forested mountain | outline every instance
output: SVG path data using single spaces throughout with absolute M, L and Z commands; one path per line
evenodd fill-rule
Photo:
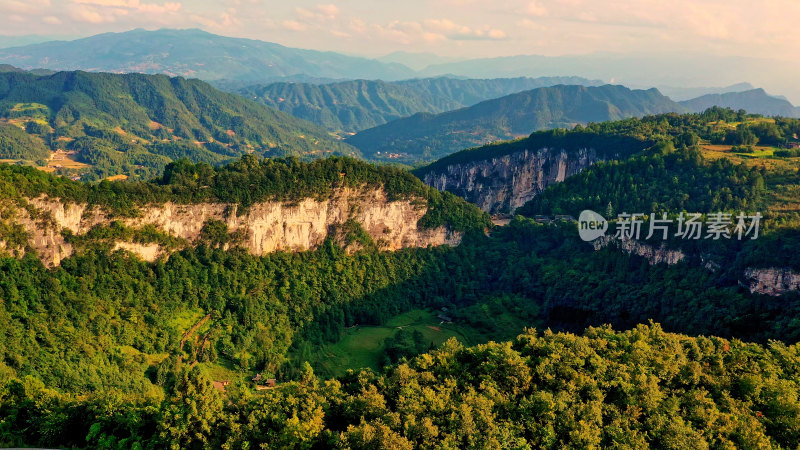
M 472 105 L 481 101 L 539 87 L 561 84 L 595 85 L 600 83 L 576 77 L 545 77 L 539 78 L 483 79 L 455 79 L 451 78 L 417 79 L 393 82 L 358 80 L 324 84 L 314 83 L 291 83 L 287 82 L 250 86 L 235 90 L 239 94 L 322 126 L 333 132 L 356 132 L 420 112 L 438 113 Z
M 0 75 L 0 159 L 43 160 L 42 165 L 47 163 L 48 149 L 74 153 L 72 158 L 91 167 L 81 170 L 91 172 L 90 178 L 118 174 L 149 177 L 159 172 L 171 160 L 186 157 L 194 161 L 217 163 L 248 153 L 273 156 L 297 155 L 306 158 L 335 154 L 355 155 L 358 151 L 330 136 L 326 131 L 312 124 L 232 94 L 222 92 L 201 81 L 159 75 L 91 73 L 77 71 L 44 76 L 11 72 Z
M 701 113 L 689 114 L 663 114 L 587 125 L 573 128 L 539 131 L 519 140 L 488 145 L 455 153 L 414 171 L 428 184 L 455 193 L 491 212 L 511 212 L 544 192 L 559 193 L 563 186 L 552 186 L 562 181 L 582 179 L 578 173 L 602 161 L 622 161 L 652 149 L 660 149 L 665 145 L 674 148 L 695 147 L 710 160 L 725 159 L 750 166 L 762 166 L 779 172 L 795 170 L 797 152 L 783 147 L 797 145 L 800 128 L 800 120 L 789 118 L 768 118 L 739 111 L 714 107 Z M 613 163 L 606 175 L 611 177 L 600 190 L 604 194 L 584 192 L 580 194 L 563 192 L 555 195 L 552 201 L 562 203 L 571 201 L 606 198 L 608 202 L 624 192 L 634 197 L 640 194 L 618 179 L 626 166 Z M 701 197 L 706 194 L 666 191 L 673 181 L 674 168 L 658 175 L 663 178 L 653 185 L 660 193 L 659 198 L 672 195 Z M 709 180 L 705 183 L 690 182 L 698 189 L 708 189 Z M 625 179 L 635 178 L 637 170 L 646 170 L 644 166 L 624 175 Z M 645 201 L 658 203 L 653 194 L 640 197 Z M 579 214 L 580 208 L 571 209 L 568 214 Z
M 366 156 L 373 158 L 406 161 L 433 160 L 462 149 L 485 144 L 492 141 L 505 140 L 525 136 L 534 131 L 549 128 L 563 127 L 671 111 L 682 111 L 683 107 L 660 94 L 657 90 L 631 90 L 622 86 L 609 85 L 594 87 L 560 85 L 536 89 L 482 102 L 470 107 L 435 115 L 422 113 L 360 132 L 346 141 L 359 148 Z
M 788 100 L 768 95 L 763 89 L 753 89 L 741 92 L 730 92 L 718 94 L 708 94 L 692 99 L 680 102 L 681 105 L 694 112 L 701 112 L 708 108 L 715 106 L 737 110 L 742 109 L 752 113 L 761 114 L 767 116 L 800 117 L 796 109 Z
M 647 446 L 682 448 L 691 443 L 790 447 L 800 442 L 797 381 L 800 298 L 796 292 L 769 298 L 743 290 L 738 278 L 746 267 L 735 263 L 713 271 L 692 260 L 672 265 L 656 264 L 610 247 L 597 250 L 578 239 L 574 224 L 544 225 L 519 217 L 505 227 L 466 235 L 461 245 L 382 252 L 371 247 L 349 254 L 332 239 L 313 252 L 279 252 L 257 257 L 210 239 L 151 263 L 100 247 L 89 247 L 49 270 L 33 255 L 0 258 L 0 324 L 7 332 L 0 336 L 0 444 L 5 446 L 90 447 L 195 447 L 262 443 L 273 449 L 299 445 L 410 448 L 441 442 L 460 447 L 496 442 L 498 446 L 527 444 L 551 448 L 589 444 L 606 447 L 626 442 Z M 324 382 L 324 366 L 311 367 L 308 360 L 332 356 L 328 346 L 407 311 L 444 309 L 470 347 L 449 340 L 425 355 L 413 350 L 385 369 L 358 369 Z M 211 169 L 183 163 L 171 166 L 158 186 L 114 182 L 87 187 L 21 167 L 3 170 L 3 193 L 18 185 L 25 194 L 65 192 L 108 204 L 154 193 L 149 201 L 205 194 L 195 187 Z M 291 193 L 298 175 L 306 173 L 299 191 L 312 192 L 325 185 L 317 174 L 335 183 L 344 161 L 323 161 L 275 172 L 284 163 L 247 161 L 212 174 L 213 195 L 229 195 L 220 188 L 238 177 L 273 181 L 269 192 Z M 346 172 L 353 182 L 372 179 L 392 183 L 396 169 L 369 170 L 367 164 L 350 162 Z M 713 206 L 728 209 L 767 194 L 759 190 L 732 190 Z M 770 265 L 747 257 L 759 254 L 747 243 L 730 242 L 737 261 Z M 438 334 L 452 326 L 436 321 L 424 328 Z M 760 170 L 739 168 L 736 177 L 760 177 Z M 401 333 L 395 329 L 392 352 L 403 352 Z M 666 331 L 721 336 L 695 337 L 670 334 Z M 770 250 L 772 261 L 783 261 L 786 254 Z M 523 332 L 524 325 L 557 331 Z M 649 181 L 644 175 L 632 181 L 642 187 Z M 580 331 L 594 325 L 580 336 L 559 331 Z M 264 388 L 259 379 L 277 380 Z M 631 331 L 614 332 L 605 324 Z M 425 335 L 421 347 L 432 347 Z
M 278 44 L 255 40 L 219 36 L 197 29 L 163 29 L 155 31 L 137 29 L 120 33 L 106 33 L 72 41 L 55 41 L 0 50 L 0 61 L 23 68 L 48 68 L 58 70 L 77 70 L 119 72 L 137 72 L 215 80 L 225 79 L 263 82 L 271 79 L 299 74 L 312 77 L 345 78 L 398 79 L 413 77 L 414 71 L 398 64 L 387 64 L 368 59 L 327 52 L 289 48 Z
M 731 85 L 722 87 L 695 87 L 673 86 L 664 86 L 660 85 L 656 87 L 665 95 L 676 101 L 682 101 L 689 100 L 706 95 L 713 94 L 722 94 L 736 92 L 742 92 L 756 89 L 753 85 L 747 82 L 742 82 Z

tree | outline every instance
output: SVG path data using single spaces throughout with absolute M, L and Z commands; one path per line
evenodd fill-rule
M 201 373 L 197 366 L 190 370 L 185 370 L 180 374 L 171 399 L 164 405 L 159 426 L 159 436 L 164 445 L 174 449 L 199 448 L 206 448 L 211 447 L 214 441 L 216 428 L 222 419 L 223 411 L 223 402 L 220 394 L 213 386 Z

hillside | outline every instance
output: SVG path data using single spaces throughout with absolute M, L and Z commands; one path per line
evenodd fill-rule
M 137 29 L 120 33 L 106 33 L 71 41 L 54 41 L 0 50 L 0 61 L 22 68 L 46 68 L 58 70 L 79 70 L 117 72 L 137 72 L 215 80 L 225 79 L 261 82 L 274 78 L 301 74 L 314 77 L 343 78 L 401 79 L 413 76 L 414 72 L 400 64 L 386 64 L 373 60 L 334 53 L 290 48 L 278 44 L 255 40 L 219 36 L 197 29 L 163 29 L 155 31 Z
M 373 127 L 420 112 L 438 113 L 472 105 L 478 102 L 534 88 L 564 84 L 594 85 L 599 83 L 577 77 L 547 77 L 543 78 L 481 79 L 466 80 L 449 78 L 417 79 L 393 82 L 359 80 L 330 83 L 307 83 L 287 82 L 250 86 L 234 90 L 243 96 L 317 124 L 333 132 L 354 132 Z
M 328 158 L 305 164 L 293 159 L 260 159 L 249 155 L 234 163 L 217 168 L 202 163 L 195 165 L 185 160 L 169 164 L 162 178 L 154 182 L 106 182 L 101 185 L 83 184 L 39 172 L 31 168 L 0 165 L 0 190 L 7 201 L 0 213 L 0 249 L 18 254 L 33 252 L 47 265 L 57 265 L 75 252 L 99 245 L 103 248 L 124 248 L 149 261 L 195 243 L 235 244 L 257 255 L 283 250 L 305 250 L 317 248 L 339 228 L 353 227 L 351 238 L 365 239 L 382 250 L 393 250 L 408 247 L 458 243 L 464 231 L 481 229 L 489 223 L 480 212 L 454 196 L 428 188 L 408 172 L 384 167 L 376 167 L 348 158 Z
M 763 89 L 753 89 L 741 92 L 730 92 L 718 94 L 708 94 L 692 99 L 680 102 L 680 104 L 689 110 L 695 112 L 701 112 L 708 108 L 715 106 L 737 110 L 743 109 L 749 112 L 767 116 L 800 117 L 796 109 L 788 100 L 768 95 Z
M 550 206 L 578 200 L 599 202 L 606 199 L 600 210 L 605 210 L 608 202 L 623 194 L 628 187 L 620 184 L 618 177 L 629 178 L 636 175 L 616 173 L 625 167 L 614 164 L 606 169 L 612 172 L 601 190 L 605 194 L 561 192 L 555 184 L 569 179 L 576 180 L 583 176 L 570 177 L 602 161 L 621 161 L 651 149 L 692 147 L 697 146 L 703 157 L 711 161 L 722 159 L 749 167 L 762 167 L 774 174 L 776 181 L 798 169 L 797 154 L 782 147 L 798 141 L 795 137 L 800 130 L 800 120 L 781 118 L 772 119 L 715 107 L 698 114 L 666 114 L 591 124 L 585 127 L 541 131 L 519 140 L 488 145 L 455 153 L 414 171 L 426 184 L 455 193 L 489 212 L 510 212 L 532 200 L 548 188 L 555 197 L 549 200 Z M 661 203 L 669 195 L 704 197 L 702 192 L 666 192 L 675 173 L 667 170 L 657 187 L 661 193 L 645 196 L 641 201 Z M 792 194 L 786 193 L 779 196 L 790 204 L 784 205 L 788 213 L 794 210 Z M 576 214 L 582 209 L 575 205 L 567 211 L 559 209 L 557 213 Z M 631 191 L 627 194 L 636 197 L 641 191 Z M 702 191 L 708 186 L 693 186 Z
M 526 136 L 534 131 L 548 128 L 569 127 L 579 124 L 605 121 L 671 111 L 683 111 L 682 107 L 661 94 L 656 90 L 631 90 L 621 86 L 608 85 L 597 87 L 571 86 L 560 85 L 526 91 L 479 103 L 473 106 L 435 115 L 423 113 L 360 132 L 346 141 L 358 148 L 367 156 L 378 159 L 408 162 L 433 160 L 465 148 L 478 146 L 494 141 L 511 139 Z
M 119 174 L 147 178 L 156 174 L 171 160 L 186 157 L 191 160 L 219 163 L 247 153 L 274 156 L 294 155 L 310 158 L 332 154 L 358 155 L 357 151 L 335 139 L 315 125 L 232 94 L 222 92 L 201 81 L 159 75 L 91 73 L 77 71 L 44 76 L 12 72 L 0 73 L 0 141 L 13 144 L 0 146 L 0 159 L 37 161 L 63 173 L 88 173 L 87 179 Z M 51 154 L 43 149 L 57 151 L 57 159 L 47 161 Z
M 558 448 L 588 444 L 605 447 L 634 442 L 638 447 L 718 443 L 744 447 L 793 446 L 800 442 L 798 393 L 800 284 L 765 296 L 759 288 L 777 270 L 791 279 L 799 272 L 797 212 L 781 210 L 793 230 L 767 226 L 760 241 L 703 242 L 698 251 L 670 249 L 678 258 L 654 262 L 644 254 L 583 243 L 571 222 L 544 224 L 519 216 L 503 227 L 491 227 L 487 216 L 455 196 L 428 188 L 408 172 L 345 158 L 328 158 L 311 162 L 246 156 L 235 163 L 215 168 L 206 164 L 174 163 L 154 182 L 77 183 L 25 167 L 0 165 L 0 203 L 0 297 L 0 392 L 0 421 L 1 447 L 240 447 L 246 442 L 281 448 L 296 446 L 412 448 L 439 441 L 458 449 L 485 442 Z M 546 212 L 614 201 L 614 208 L 682 207 L 731 209 L 767 207 L 775 194 L 792 194 L 800 184 L 796 169 L 767 178 L 761 168 L 721 161 L 706 164 L 699 150 L 660 144 L 629 160 L 626 153 L 675 132 L 675 143 L 686 138 L 683 131 L 737 122 L 753 128 L 769 122 L 785 132 L 800 121 L 772 122 L 726 110 L 713 110 L 702 115 L 665 115 L 592 125 L 586 130 L 540 132 L 528 139 L 558 139 L 565 147 L 582 139 L 623 160 L 566 179 L 564 195 L 540 197 L 562 201 Z M 41 256 L 69 248 L 57 265 Z M 512 143 L 496 148 L 513 155 Z

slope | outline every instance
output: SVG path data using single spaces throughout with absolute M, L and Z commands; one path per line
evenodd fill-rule
M 309 76 L 333 78 L 351 78 L 362 77 L 388 79 L 398 79 L 412 77 L 414 72 L 400 64 L 385 64 L 377 61 L 334 53 L 290 48 L 278 44 L 255 40 L 219 36 L 197 29 L 163 29 L 155 31 L 136 29 L 120 33 L 106 33 L 71 41 L 55 41 L 0 50 L 0 61 L 23 68 L 50 68 L 60 70 L 84 70 L 97 71 L 158 73 L 176 76 L 195 77 L 206 80 L 225 79 L 259 81 L 301 73 Z
M 357 80 L 324 84 L 316 83 L 294 83 L 286 82 L 249 86 L 234 90 L 239 94 L 324 127 L 330 131 L 350 133 L 373 127 L 420 112 L 438 113 L 472 105 L 478 102 L 530 89 L 561 84 L 594 85 L 600 83 L 578 77 L 545 77 L 541 78 L 476 79 L 465 80 L 449 78 L 416 79 L 393 82 Z
M 708 108 L 715 106 L 729 108 L 736 110 L 743 109 L 751 113 L 761 114 L 767 116 L 800 117 L 796 109 L 788 100 L 781 98 L 768 95 L 764 90 L 759 88 L 740 92 L 730 92 L 719 94 L 708 94 L 692 99 L 680 102 L 681 105 L 694 112 L 701 112 Z
M 527 135 L 534 131 L 548 128 L 569 127 L 576 125 L 672 111 L 683 111 L 682 107 L 659 93 L 656 89 L 645 90 L 631 90 L 622 86 L 607 85 L 598 87 L 570 86 L 561 85 L 536 89 L 486 101 L 470 107 L 435 115 L 422 113 L 360 132 L 346 141 L 357 147 L 369 157 L 410 162 L 436 159 L 464 148 L 485 144 L 492 141 L 511 139 Z
M 0 73 L 0 123 L 20 127 L 33 139 L 78 161 L 92 166 L 92 178 L 117 174 L 152 176 L 171 160 L 186 157 L 194 161 L 217 163 L 248 153 L 273 156 L 296 155 L 308 158 L 334 153 L 352 155 L 357 154 L 355 150 L 331 137 L 328 133 L 312 124 L 231 94 L 219 91 L 204 82 L 160 75 L 91 73 L 79 72 L 62 72 L 49 76 L 36 76 L 26 73 Z M 39 159 L 44 156 L 38 146 L 0 150 L 0 158 Z

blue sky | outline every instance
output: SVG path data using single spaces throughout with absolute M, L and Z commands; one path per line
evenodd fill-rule
M 727 55 L 754 56 L 788 60 L 796 58 L 800 45 L 800 0 L 743 0 L 507 0 L 485 1 L 472 0 L 334 1 L 292 1 L 230 0 L 226 1 L 186 0 L 0 0 L 0 34 L 9 35 L 37 34 L 83 36 L 109 31 L 123 31 L 133 28 L 201 28 L 214 33 L 278 42 L 285 45 L 375 56 L 397 51 L 430 52 L 458 58 L 523 54 L 557 55 L 602 52 L 639 53 L 658 51 L 688 51 Z

